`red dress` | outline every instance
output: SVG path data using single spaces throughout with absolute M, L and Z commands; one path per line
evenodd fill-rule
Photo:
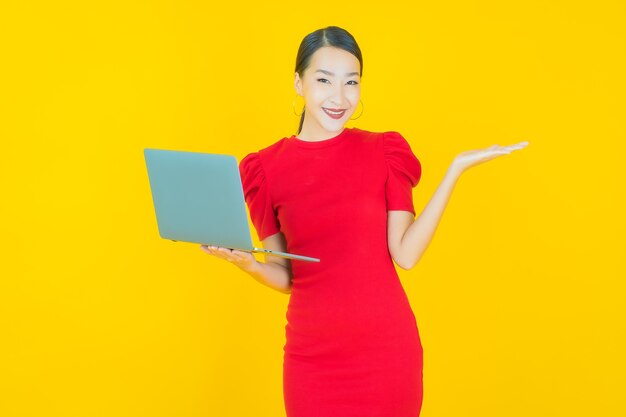
M 285 235 L 288 252 L 320 258 L 320 263 L 291 260 L 293 276 L 291 292 L 286 315 L 283 373 L 284 403 L 287 417 L 418 417 L 421 411 L 423 390 L 423 351 L 415 318 L 389 252 L 387 242 L 387 210 L 405 210 L 415 214 L 411 193 L 421 177 L 421 165 L 405 139 L 397 132 L 371 132 L 356 128 L 345 128 L 338 136 L 318 142 L 308 142 L 291 136 L 246 156 L 239 165 L 246 200 L 252 221 L 261 240 L 280 231 Z

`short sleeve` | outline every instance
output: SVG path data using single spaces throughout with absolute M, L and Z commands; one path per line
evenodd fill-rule
M 403 210 L 412 212 L 414 216 L 416 215 L 413 203 L 412 190 L 418 183 L 421 177 L 421 164 L 418 159 L 413 153 L 406 139 L 398 132 L 391 131 L 383 133 L 383 150 L 388 172 L 385 190 L 387 210 Z
M 260 241 L 280 231 L 280 225 L 274 209 L 268 189 L 265 174 L 258 153 L 254 152 L 249 154 L 240 161 L 239 168 L 245 200 L 249 210 L 251 219 Z

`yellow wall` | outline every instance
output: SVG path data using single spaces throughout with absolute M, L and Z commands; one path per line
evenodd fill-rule
M 1 141 L 0 416 L 282 416 L 282 352 L 287 296 L 260 284 L 230 264 L 207 255 L 198 246 L 159 239 L 142 151 L 151 147 L 233 154 L 240 158 L 295 132 L 299 120 L 292 112 L 293 74 L 298 44 L 307 33 L 329 24 L 344 27 L 356 37 L 364 53 L 363 117 L 347 125 L 375 131 L 398 130 L 406 137 L 423 164 L 423 179 L 413 194 L 418 210 L 425 206 L 455 155 L 465 150 L 529 140 L 525 149 L 470 169 L 459 181 L 432 244 L 416 269 L 399 272 L 415 311 L 425 352 L 423 416 L 616 416 L 625 414 L 624 223 L 625 8 L 623 1 L 543 1 L 409 2 L 392 6 L 378 2 L 284 2 L 279 5 L 177 1 L 59 2 L 4 2 L 0 14 L 0 133 Z

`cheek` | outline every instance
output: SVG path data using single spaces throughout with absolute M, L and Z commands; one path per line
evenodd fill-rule
M 319 90 L 310 90 L 309 94 L 308 99 L 307 105 L 313 108 L 314 107 L 321 107 L 322 104 L 326 99 L 325 91 L 317 89 Z
M 346 94 L 348 99 L 355 108 L 359 102 L 360 98 L 360 91 L 353 91 Z

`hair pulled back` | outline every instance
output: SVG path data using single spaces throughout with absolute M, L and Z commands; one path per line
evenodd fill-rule
M 363 73 L 363 61 L 360 49 L 355 39 L 349 32 L 342 28 L 335 26 L 327 26 L 327 27 L 319 29 L 305 36 L 302 41 L 299 47 L 296 62 L 295 70 L 302 78 L 306 69 L 309 67 L 312 56 L 320 47 L 330 46 L 340 48 L 354 55 L 360 61 L 360 77 Z M 301 132 L 305 115 L 304 108 L 299 123 L 297 134 Z

